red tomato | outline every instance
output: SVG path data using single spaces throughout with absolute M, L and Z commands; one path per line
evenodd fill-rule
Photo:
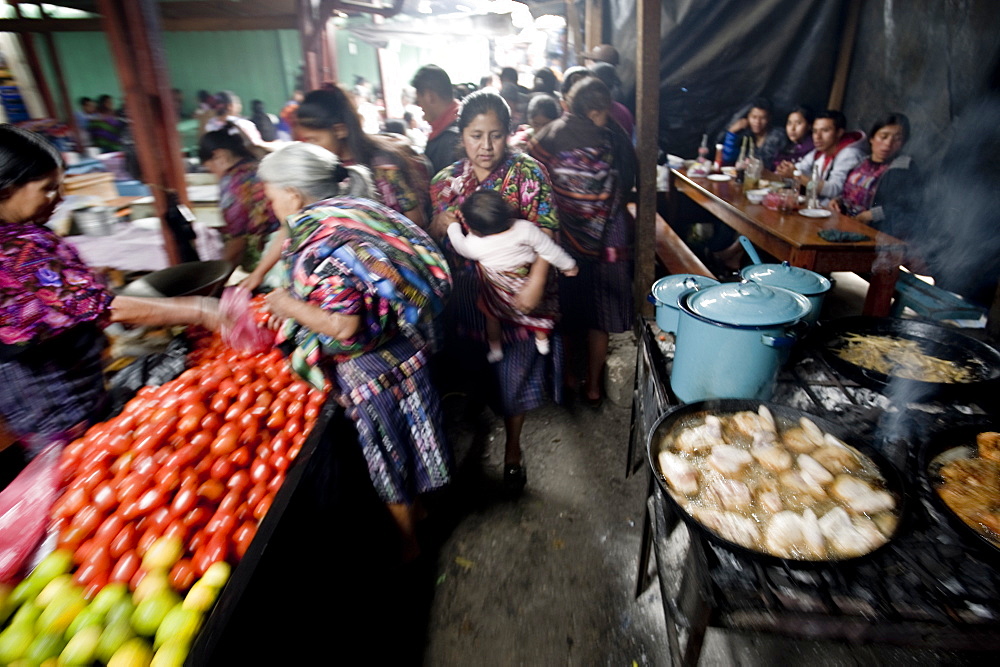
M 183 436 L 194 432 L 199 429 L 200 429 L 201 415 L 193 413 L 182 416 L 178 423 L 176 432 L 179 435 Z
M 257 405 L 255 404 L 249 408 L 248 412 L 259 419 L 263 418 L 270 413 L 270 407 L 268 406 Z
M 250 476 L 246 470 L 240 470 L 233 473 L 226 484 L 229 489 L 244 489 L 250 485 Z
M 290 461 L 294 461 L 300 452 L 302 447 L 302 443 L 295 443 L 288 449 L 287 457 Z
M 158 532 L 162 533 L 173 518 L 170 511 L 169 507 L 160 506 L 155 508 L 148 514 L 147 518 L 151 526 L 155 526 Z
M 190 559 L 183 558 L 175 563 L 169 574 L 169 579 L 172 587 L 179 592 L 185 592 L 192 586 L 197 576 Z
M 181 482 L 180 473 L 176 466 L 162 466 L 154 475 L 154 481 L 157 487 L 166 492 L 172 491 L 178 488 Z
M 171 513 L 175 516 L 179 516 L 188 512 L 196 505 L 198 498 L 197 488 L 192 484 L 185 484 L 178 490 L 173 499 L 170 507 Z
M 195 507 L 183 517 L 182 522 L 191 530 L 201 530 L 209 520 L 212 514 L 210 510 L 204 507 Z
M 52 510 L 53 516 L 60 517 L 73 517 L 90 501 L 86 490 L 82 488 L 76 488 L 65 492 Z
M 273 492 L 271 492 L 262 499 L 253 509 L 253 515 L 255 519 L 262 520 L 269 510 L 274 498 Z
M 109 545 L 109 555 L 115 559 L 119 558 L 126 552 L 135 548 L 137 541 L 136 528 L 134 523 L 127 523 L 121 530 L 112 540 Z
M 168 492 L 162 488 L 158 487 L 153 487 L 145 492 L 138 500 L 135 504 L 136 510 L 139 515 L 146 515 L 155 509 L 163 507 L 168 499 Z
M 236 507 L 234 506 L 232 510 L 224 510 L 220 504 L 220 509 L 214 514 L 206 526 L 205 531 L 214 536 L 222 534 L 228 537 L 237 526 L 237 521 L 234 514 Z
M 144 476 L 151 476 L 156 472 L 157 466 L 156 462 L 150 454 L 142 453 L 144 454 L 137 454 L 133 460 L 130 468 L 133 473 Z
M 73 560 L 78 566 L 87 560 L 92 552 L 99 546 L 98 542 L 94 539 L 90 539 L 85 541 L 76 548 L 73 553 Z
M 120 557 L 111 572 L 109 577 L 109 581 L 114 582 L 129 582 L 138 570 L 142 561 L 135 551 L 128 551 Z
M 214 433 L 222 425 L 223 421 L 222 417 L 220 413 L 224 413 L 228 408 L 228 403 L 222 410 L 216 411 L 214 410 L 205 414 L 200 423 L 202 430 Z
M 116 512 L 105 518 L 94 534 L 94 540 L 105 542 L 109 544 L 118 534 L 124 526 L 126 522 L 120 513 Z
M 246 552 L 256 533 L 257 525 L 254 521 L 247 521 L 240 525 L 233 534 L 232 539 L 234 550 L 238 558 L 242 558 Z
M 91 501 L 102 513 L 109 511 L 118 504 L 115 491 L 110 481 L 104 481 L 97 486 L 94 490 Z
M 225 486 L 223 482 L 215 479 L 211 479 L 206 481 L 198 488 L 197 492 L 198 496 L 205 498 L 208 502 L 213 504 L 219 501 L 225 493 Z
M 267 484 L 268 491 L 273 495 L 280 488 L 283 483 L 285 478 L 285 474 L 280 472 L 276 472 L 270 479 Z
M 90 537 L 103 520 L 104 516 L 102 512 L 95 505 L 86 505 L 72 518 L 70 526 L 79 529 L 86 537 Z
M 266 425 L 269 429 L 278 430 L 282 429 L 285 425 L 286 419 L 285 413 L 283 409 L 272 411 L 266 422 Z
M 233 379 L 237 386 L 242 387 L 252 383 L 254 379 L 253 374 L 248 368 L 242 367 L 234 371 Z
M 240 401 L 238 400 L 229 407 L 225 414 L 224 418 L 226 422 L 235 423 L 241 414 L 248 410 L 251 404 L 250 400 L 246 401 Z
M 321 407 L 320 406 L 310 402 L 306 406 L 303 412 L 303 417 L 307 422 L 312 421 L 318 418 L 320 411 Z
M 289 419 L 286 424 L 283 430 L 284 433 L 292 437 L 304 431 L 303 427 L 303 423 L 301 419 L 295 418 L 297 419 Z
M 290 465 L 290 461 L 285 455 L 274 454 L 269 463 L 272 468 L 277 471 L 282 473 L 286 472 Z
M 125 477 L 125 478 L 117 488 L 117 498 L 122 505 L 135 500 L 142 495 L 151 484 L 152 480 L 151 475 L 145 475 L 137 473 L 132 473 Z
M 187 550 L 193 554 L 197 554 L 200 549 L 206 544 L 209 538 L 207 531 L 201 530 L 197 530 L 188 541 Z
M 305 408 L 305 403 L 298 400 L 294 400 L 289 402 L 286 409 L 287 418 L 293 418 L 300 417 L 303 415 Z
M 189 531 L 181 519 L 177 519 L 169 524 L 163 533 L 164 537 L 176 536 L 180 539 L 181 543 L 186 545 L 187 541 L 187 536 Z
M 107 584 L 109 572 L 109 568 L 99 569 L 92 564 L 87 564 L 79 568 L 74 574 L 74 580 L 82 586 L 87 587 L 96 582 L 102 582 L 102 587 Z
M 214 395 L 210 403 L 211 412 L 208 414 L 224 414 L 228 409 L 230 402 L 229 395 L 221 393 L 221 386 L 220 388 L 220 392 Z
M 141 568 L 141 565 L 140 567 L 129 582 L 129 588 L 134 591 L 138 585 L 146 575 L 147 571 Z
M 151 526 L 143 532 L 137 543 L 136 549 L 138 553 L 145 554 L 155 541 L 162 535 L 162 531 L 158 530 L 156 526 Z
M 237 449 L 238 442 L 238 438 L 236 434 L 227 434 L 225 435 L 219 435 L 213 443 L 210 448 L 211 453 L 216 456 L 227 456 Z
M 225 378 L 220 383 L 216 395 L 227 398 L 236 396 L 239 392 L 240 388 L 232 378 Z
M 178 413 L 181 418 L 190 417 L 196 417 L 198 422 L 209 412 L 199 396 L 196 400 L 186 400 L 182 402 L 179 408 Z
M 230 545 L 229 544 L 228 535 L 220 534 L 212 535 L 208 542 L 199 549 L 192 560 L 192 564 L 199 577 L 202 576 L 209 567 L 216 562 L 225 560 Z
M 226 493 L 220 502 L 213 518 L 217 517 L 219 513 L 234 513 L 243 501 L 243 493 L 244 489 L 232 489 Z M 211 519 L 207 525 L 210 532 L 214 532 Z
M 251 508 L 256 506 L 265 495 L 267 495 L 266 483 L 259 483 L 250 488 L 250 489 L 246 494 L 246 502 Z
M 250 468 L 250 478 L 253 483 L 266 483 L 271 475 L 271 470 L 266 460 L 256 460 Z
M 135 451 L 143 452 L 156 450 L 163 445 L 169 434 L 168 429 L 159 428 L 155 428 L 145 432 L 140 436 L 137 435 L 134 444 Z
M 246 445 L 235 450 L 229 457 L 229 461 L 237 468 L 244 468 L 250 464 L 250 451 Z
M 233 466 L 228 457 L 219 456 L 212 464 L 210 470 L 210 474 L 212 478 L 224 482 L 229 479 L 233 471 Z

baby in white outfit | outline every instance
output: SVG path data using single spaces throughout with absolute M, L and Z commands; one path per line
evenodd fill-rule
M 574 276 L 579 272 L 575 260 L 552 239 L 533 223 L 512 217 L 510 208 L 500 194 L 491 190 L 481 190 L 470 195 L 460 208 L 464 222 L 471 232 L 465 236 L 460 223 L 452 223 L 447 230 L 450 241 L 458 254 L 477 262 L 481 279 L 478 306 L 485 316 L 489 348 L 488 359 L 492 364 L 503 359 L 501 319 L 533 329 L 537 350 L 544 355 L 550 352 L 549 335 L 558 316 L 558 305 L 552 298 L 544 299 L 532 313 L 524 313 L 517 308 L 516 297 L 525 284 L 532 264 L 540 256 L 568 276 Z

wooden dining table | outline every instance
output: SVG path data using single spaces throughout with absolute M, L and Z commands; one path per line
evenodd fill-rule
M 889 314 L 900 264 L 904 261 L 906 248 L 904 241 L 878 231 L 851 217 L 833 212 L 827 217 L 817 218 L 806 217 L 797 212 L 781 212 L 748 201 L 741 186 L 733 180 L 717 181 L 699 176 L 690 176 L 680 169 L 670 169 L 670 215 L 676 216 L 678 194 L 686 196 L 738 233 L 745 236 L 757 247 L 782 261 L 788 261 L 791 265 L 823 273 L 838 271 L 854 272 L 864 276 L 870 281 L 863 308 L 863 315 L 884 316 Z M 825 229 L 864 234 L 868 239 L 855 242 L 826 241 L 818 233 Z

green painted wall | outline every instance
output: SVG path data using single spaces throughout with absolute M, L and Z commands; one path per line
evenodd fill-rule
M 196 104 L 196 93 L 200 88 L 211 91 L 231 90 L 242 98 L 249 114 L 249 100 L 261 99 L 269 112 L 276 113 L 290 97 L 300 68 L 301 48 L 298 33 L 293 30 L 266 31 L 166 32 L 163 37 L 171 85 L 183 91 L 185 112 L 190 112 Z M 57 48 L 70 95 L 74 100 L 83 96 L 96 97 L 102 94 L 112 94 L 120 103 L 122 93 L 107 42 L 103 33 L 93 32 L 55 33 Z M 46 49 L 39 49 L 40 54 L 47 59 Z

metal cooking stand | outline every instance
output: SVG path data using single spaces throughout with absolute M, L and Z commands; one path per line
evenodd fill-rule
M 987 602 L 996 602 L 996 609 L 985 609 L 986 620 L 972 617 L 945 588 L 950 585 L 919 562 L 933 552 L 919 551 L 918 537 L 946 532 L 922 507 L 911 507 L 909 514 L 919 516 L 900 529 L 899 546 L 889 544 L 890 554 L 868 567 L 860 578 L 831 567 L 814 574 L 772 567 L 734 557 L 687 529 L 662 495 L 645 460 L 646 437 L 658 417 L 679 401 L 669 391 L 670 345 L 658 345 L 659 331 L 651 321 L 642 321 L 640 330 L 626 476 L 647 467 L 648 489 L 636 581 L 636 598 L 649 587 L 651 576 L 649 558 L 654 550 L 672 665 L 696 665 L 708 627 L 769 632 L 804 639 L 844 639 L 859 642 L 883 642 L 901 645 L 976 650 L 1000 649 L 1000 573 L 963 553 L 962 566 L 979 567 Z M 809 359 L 785 372 L 781 380 L 796 391 L 796 396 L 815 405 L 799 407 L 831 417 L 827 396 L 837 393 L 846 404 L 847 416 L 859 422 L 869 420 L 881 410 L 856 398 L 866 392 L 829 371 L 821 378 L 805 378 Z M 873 590 L 865 600 L 843 595 L 856 589 L 859 581 Z M 953 549 L 964 550 L 959 539 L 945 535 L 939 538 Z M 886 454 L 907 473 L 910 462 Z M 895 588 L 901 580 L 909 585 L 905 590 Z M 925 604 L 912 605 L 915 595 Z M 915 497 L 910 505 L 921 505 Z

